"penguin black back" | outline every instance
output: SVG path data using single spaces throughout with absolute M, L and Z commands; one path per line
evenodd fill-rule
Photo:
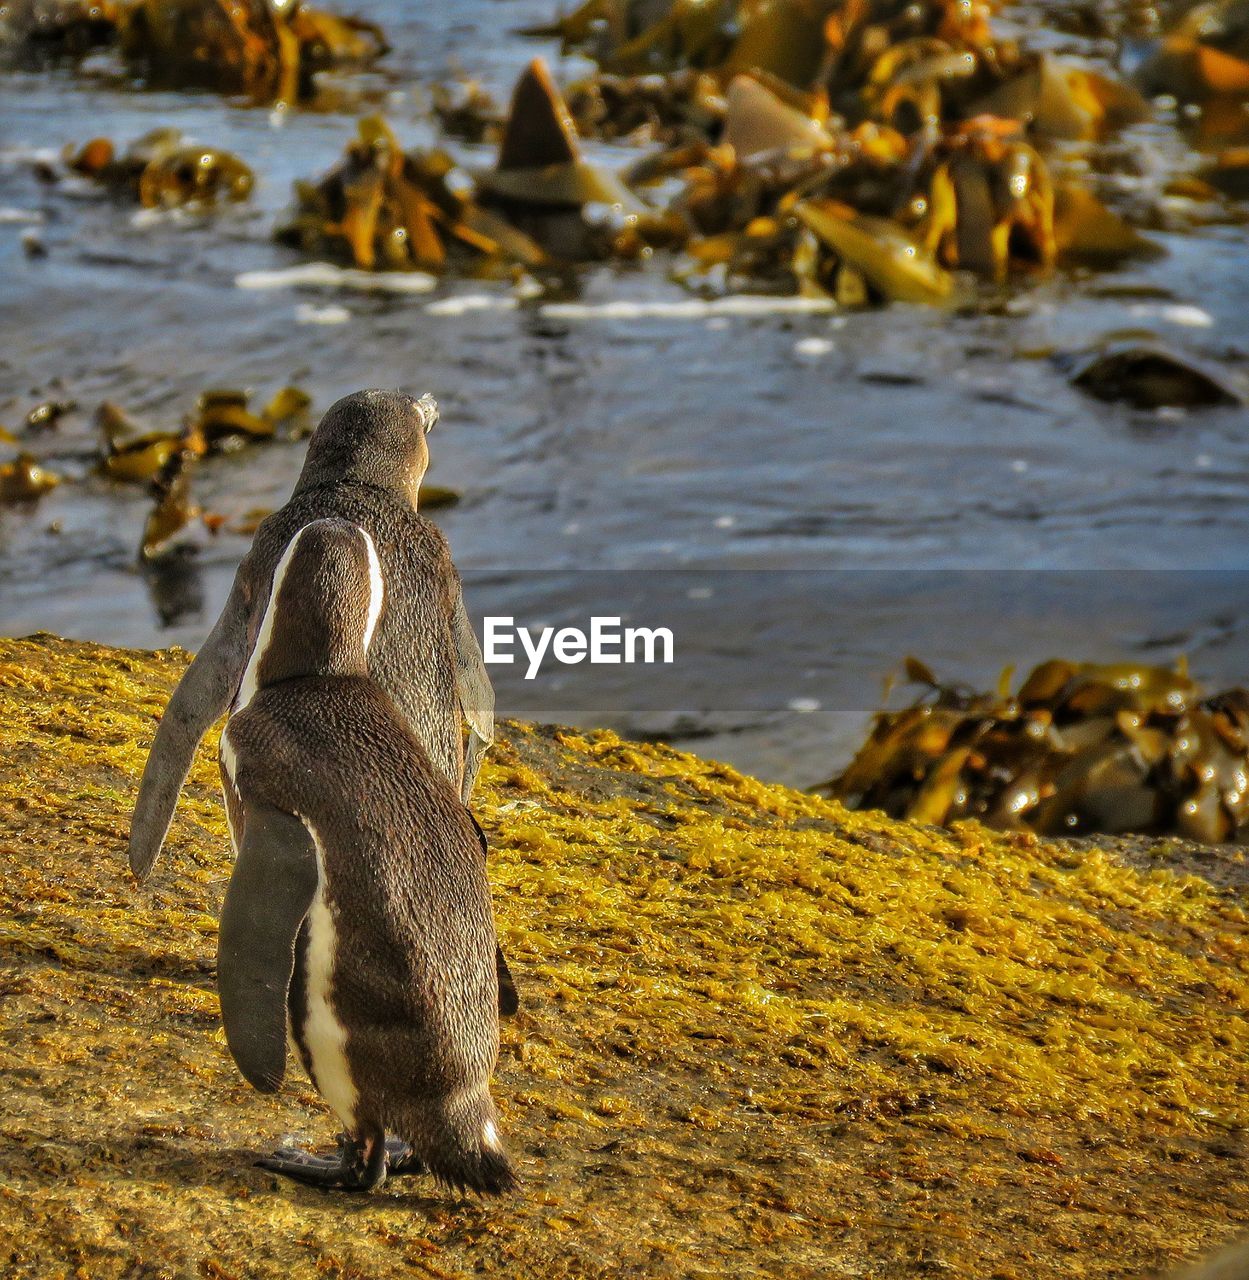
M 284 1073 L 287 1025 L 310 1077 L 349 1135 L 339 1159 L 326 1162 L 299 1152 L 278 1152 L 265 1166 L 319 1185 L 361 1188 L 384 1178 L 388 1162 L 425 1167 L 447 1184 L 495 1193 L 516 1180 L 499 1141 L 489 1082 L 498 1048 L 496 942 L 478 827 L 367 669 L 367 652 L 381 607 L 383 585 L 367 533 L 343 521 L 317 521 L 297 535 L 281 560 L 244 683 L 255 687 L 247 706 L 230 719 L 223 738 L 241 810 L 239 853 L 222 914 L 218 978 L 228 1044 L 246 1078 L 262 1090 L 276 1089 Z
M 256 688 L 261 688 L 299 677 L 346 675 L 364 676 L 368 674 L 367 655 L 384 602 L 384 584 L 374 543 L 363 531 L 343 520 L 323 519 L 307 526 L 293 538 L 275 570 L 272 590 L 253 651 Z
M 324 518 L 343 519 L 368 532 L 386 582 L 387 599 L 368 650 L 368 666 L 436 765 L 467 800 L 483 753 L 493 737 L 493 692 L 463 602 L 459 580 L 440 530 L 415 510 L 416 496 L 429 458 L 425 436 L 438 417 L 433 400 L 391 391 L 366 391 L 341 399 L 327 412 L 311 438 L 305 463 L 290 501 L 261 524 L 239 569 L 221 616 L 179 684 L 160 723 L 146 764 L 131 827 L 130 865 L 141 881 L 151 872 L 168 829 L 179 792 L 200 738 L 225 710 L 245 706 L 255 687 L 243 680 L 272 591 L 277 567 L 298 531 Z M 468 758 L 464 752 L 462 721 L 470 728 Z

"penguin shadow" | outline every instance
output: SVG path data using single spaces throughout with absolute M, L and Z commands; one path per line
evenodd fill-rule
M 502 1206 L 480 1197 L 441 1192 L 430 1176 L 423 1175 L 388 1178 L 381 1186 L 366 1192 L 312 1187 L 259 1168 L 247 1168 L 247 1183 L 254 1196 L 269 1195 L 311 1210 L 319 1207 L 332 1208 L 336 1215 L 364 1215 L 377 1208 L 401 1205 L 406 1210 L 432 1219 L 449 1213 L 487 1217 Z M 472 1217 L 465 1217 L 463 1225 L 471 1225 Z M 263 1153 L 251 1152 L 253 1161 Z
M 253 1195 L 271 1195 L 309 1208 L 332 1205 L 336 1213 L 364 1212 L 380 1203 L 401 1203 L 408 1209 L 433 1215 L 448 1212 L 490 1213 L 496 1206 L 484 1198 L 443 1191 L 429 1174 L 407 1174 L 388 1178 L 380 1187 L 368 1192 L 316 1188 L 258 1167 L 256 1162 L 273 1151 L 280 1143 L 240 1146 L 181 1140 L 175 1136 L 155 1136 L 138 1125 L 131 1132 L 119 1133 L 93 1150 L 99 1161 L 133 1171 L 133 1175 L 159 1183 L 178 1182 L 184 1185 L 236 1190 L 243 1183 Z M 313 1142 L 307 1148 L 328 1155 L 334 1148 L 330 1142 Z
M 125 1170 L 126 1178 L 159 1186 L 177 1183 L 234 1190 L 259 1153 L 251 1149 L 212 1142 L 173 1131 L 154 1136 L 149 1126 L 137 1122 L 132 1129 L 108 1132 L 93 1139 L 63 1138 L 17 1153 L 11 1163 L 22 1157 L 26 1179 L 49 1187 L 62 1184 L 67 1177 L 88 1173 L 102 1178 Z

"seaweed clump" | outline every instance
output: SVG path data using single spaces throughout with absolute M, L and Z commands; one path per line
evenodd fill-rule
M 274 3 L 269 0 L 16 0 L 0 9 L 0 54 L 8 64 L 27 67 L 77 60 L 99 48 L 116 47 L 128 69 L 154 88 L 202 88 L 247 98 L 256 103 L 293 103 L 313 96 L 315 74 L 329 69 L 368 67 L 389 49 L 381 29 L 369 21 L 307 7 L 300 1 Z
M 104 1280 L 151 1270 L 214 1276 L 547 1274 L 553 1276 L 780 1274 L 809 1280 L 871 1268 L 883 1280 L 935 1271 L 964 1276 L 1102 1277 L 1151 1274 L 1220 1245 L 1242 1228 L 1249 1185 L 1249 951 L 1242 865 L 1220 851 L 1176 842 L 1050 841 L 963 824 L 952 832 L 900 822 L 742 776 L 724 765 L 602 733 L 506 724 L 475 804 L 491 836 L 491 873 L 501 938 L 525 995 L 522 1016 L 505 1024 L 497 1091 L 525 1191 L 501 1206 L 449 1202 L 415 1180 L 346 1206 L 253 1169 L 248 1142 L 275 1129 L 302 1138 L 324 1127 L 316 1094 L 293 1077 L 281 1095 L 258 1096 L 237 1076 L 222 1040 L 213 977 L 216 919 L 231 863 L 212 750 L 200 751 L 172 829 L 162 873 L 141 892 L 124 869 L 128 816 L 153 725 L 187 659 L 42 638 L 0 641 L 0 721 L 9 768 L 0 773 L 0 1072 L 7 1100 L 0 1130 L 0 1247 L 13 1280 L 77 1271 Z
M 277 239 L 311 254 L 328 253 L 363 269 L 420 270 L 481 275 L 553 270 L 566 263 L 640 257 L 654 241 L 670 239 L 671 222 L 648 208 L 611 172 L 585 162 L 565 101 L 541 59 L 533 61 L 519 79 L 499 142 L 496 165 L 470 174 L 444 150 L 405 151 L 386 122 L 378 116 L 362 119 L 342 161 L 315 183 L 296 183 L 296 212 L 277 232 Z
M 113 143 L 107 138 L 94 138 L 78 148 L 66 148 L 65 159 L 68 168 L 138 202 L 143 208 L 208 207 L 220 201 L 242 201 L 251 194 L 255 178 L 250 168 L 232 153 L 188 143 L 177 129 L 160 128 L 152 131 L 133 142 L 119 155 Z
M 464 176 L 446 152 L 406 153 L 385 121 L 377 116 L 362 120 L 342 162 L 317 182 L 296 185 L 297 208 L 291 220 L 277 231 L 277 239 L 309 253 L 328 252 L 368 271 L 377 268 L 443 270 L 451 257 L 468 269 L 498 268 L 510 263 L 535 267 L 546 259 L 539 245 L 500 217 L 481 207 L 458 179 Z
M 948 273 L 960 272 L 998 283 L 1020 274 L 1047 272 L 1059 261 L 1111 263 L 1154 247 L 1102 203 L 1086 181 L 1090 156 L 1124 127 L 1148 117 L 1148 103 L 1130 83 L 994 33 L 989 5 L 952 0 L 910 5 L 902 0 L 726 0 L 638 5 L 625 0 L 589 0 L 564 18 L 524 33 L 559 40 L 597 61 L 598 71 L 568 87 L 573 114 L 582 130 L 604 138 L 656 143 L 662 148 L 631 171 L 640 191 L 662 181 L 669 210 L 681 216 L 689 259 L 681 275 L 833 298 L 847 306 L 893 300 L 945 305 L 965 297 Z
M 257 102 L 294 102 L 312 96 L 315 73 L 335 67 L 367 66 L 387 51 L 386 39 L 376 24 L 307 7 L 300 3 L 276 4 L 266 0 L 139 0 L 124 11 L 119 27 L 121 51 L 128 65 L 154 87 L 199 87 L 246 96 Z
M 912 821 L 946 824 L 973 817 L 1001 829 L 1027 829 L 1046 835 L 1131 832 L 1171 833 L 1193 840 L 1216 842 L 1249 840 L 1249 691 L 1236 687 L 1207 698 L 1185 671 L 1133 664 L 1103 665 L 1052 660 L 1035 668 L 1012 696 L 1007 671 L 996 694 L 938 681 L 925 665 L 909 658 L 906 673 L 924 689 L 910 707 L 877 715 L 869 738 L 846 769 L 823 789 L 854 807 L 875 808 Z

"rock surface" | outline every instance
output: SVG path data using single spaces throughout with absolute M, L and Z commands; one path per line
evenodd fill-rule
M 523 1014 L 505 1026 L 495 1093 L 524 1187 L 506 1203 L 457 1202 L 423 1179 L 395 1181 L 370 1197 L 323 1195 L 253 1169 L 254 1155 L 285 1135 L 329 1143 L 334 1124 L 295 1066 L 279 1096 L 255 1095 L 232 1067 L 220 1030 L 214 986 L 215 920 L 231 865 L 211 745 L 201 751 L 155 876 L 141 891 L 124 866 L 127 820 L 152 727 L 187 658 L 178 651 L 151 655 L 39 637 L 0 644 L 0 1272 L 9 1277 L 532 1276 L 1047 1277 L 1148 1275 L 1218 1247 L 1249 1228 L 1249 937 L 1239 856 L 1165 842 L 1063 844 L 962 826 L 948 832 L 855 812 L 662 747 L 632 745 L 611 735 L 507 724 L 475 803 L 488 832 L 499 930 L 522 991 Z

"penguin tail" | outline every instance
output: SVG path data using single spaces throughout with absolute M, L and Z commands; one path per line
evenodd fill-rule
M 424 1127 L 424 1141 L 413 1142 L 429 1172 L 447 1188 L 461 1192 L 471 1191 L 483 1195 L 502 1195 L 515 1190 L 519 1180 L 499 1137 L 496 1112 L 488 1091 L 481 1090 L 449 1099 L 432 1125 L 427 1121 Z

